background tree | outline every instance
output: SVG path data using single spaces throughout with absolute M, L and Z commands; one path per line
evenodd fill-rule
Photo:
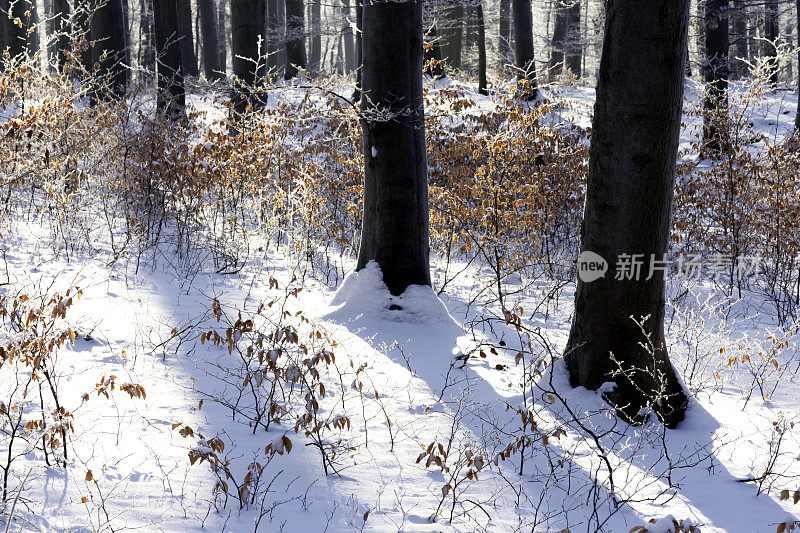
M 510 22 L 511 18 L 511 0 L 499 0 L 499 32 L 497 44 L 498 50 L 498 59 L 502 70 L 504 66 L 510 64 L 511 60 L 511 26 Z
M 176 1 L 178 20 L 178 25 L 182 59 L 183 65 L 183 71 L 186 75 L 195 76 L 199 76 L 198 64 L 194 46 L 194 37 L 192 27 L 192 15 L 191 2 L 188 0 Z
M 49 38 L 50 45 L 50 61 L 55 65 L 59 72 L 62 71 L 66 63 L 67 55 L 70 45 L 70 38 L 72 31 L 70 12 L 70 4 L 68 0 L 52 0 L 50 19 L 51 34 Z
M 175 119 L 183 118 L 185 112 L 185 97 L 184 76 L 182 69 L 181 47 L 179 41 L 179 36 L 177 2 L 181 0 L 153 0 L 154 30 L 157 55 L 158 94 L 157 103 L 158 109 L 169 117 Z
M 796 113 L 795 124 L 795 132 L 800 134 L 800 0 L 796 0 L 796 23 L 797 21 L 795 32 L 796 32 L 798 51 L 798 66 L 797 70 L 798 74 L 798 105 Z
M 485 25 L 485 20 L 482 0 L 479 0 L 475 12 L 477 25 L 478 63 L 478 77 L 479 81 L 478 88 L 478 92 L 483 95 L 488 95 L 487 80 L 487 59 L 486 48 Z
M 405 2 L 369 2 L 363 6 L 363 66 L 361 107 L 365 171 L 362 232 L 357 269 L 362 269 L 374 259 L 382 269 L 384 281 L 392 294 L 400 294 L 411 284 L 430 285 L 429 258 L 428 195 L 422 82 L 423 44 L 422 1 L 409 0 Z
M 728 0 L 706 0 L 704 15 L 705 41 L 705 51 L 704 76 L 706 84 L 704 102 L 703 138 L 704 154 L 717 157 L 726 149 L 727 137 L 728 89 L 729 67 L 728 57 L 729 43 Z
M 259 43 L 264 37 L 266 6 L 264 0 L 231 0 L 231 19 L 233 72 L 237 79 L 237 85 L 232 96 L 235 110 L 241 112 L 250 104 L 256 103 L 251 90 L 257 85 L 257 69 L 260 59 L 260 52 Z
M 120 96 L 124 94 L 128 80 L 127 61 L 127 48 L 126 33 L 122 0 L 100 0 L 95 6 L 90 18 L 92 49 L 92 64 L 97 67 L 96 75 L 100 77 L 101 86 L 95 91 L 95 95 L 99 97 Z
M 537 94 L 537 84 L 534 57 L 532 12 L 530 0 L 513 0 L 512 5 L 514 24 L 514 31 L 516 74 L 518 95 L 522 98 L 528 100 L 534 99 Z
M 438 28 L 441 39 L 441 50 L 443 58 L 447 66 L 451 69 L 460 69 L 463 43 L 464 6 L 457 0 L 454 3 L 447 5 L 440 10 L 439 24 Z
M 689 0 L 650 0 L 646 2 L 610 0 L 607 5 L 606 29 L 596 92 L 584 217 L 581 229 L 581 250 L 599 254 L 613 267 L 628 254 L 642 254 L 648 261 L 651 255 L 661 260 L 667 250 L 683 94 L 685 44 L 687 36 Z M 664 332 L 664 272 L 656 270 L 652 275 L 618 280 L 612 272 L 593 282 L 578 281 L 574 316 L 565 355 L 572 385 L 597 390 L 604 382 L 615 381 L 617 389 L 606 396 L 624 418 L 635 420 L 642 408 L 659 398 L 652 407 L 670 428 L 682 420 L 688 401 L 667 355 Z M 649 337 L 655 349 L 651 352 L 640 345 Z M 619 375 L 612 354 L 627 375 Z M 641 328 L 632 319 L 647 317 Z
M 219 42 L 218 29 L 214 4 L 214 0 L 198 0 L 198 9 L 201 23 L 202 47 L 202 52 L 204 72 L 206 79 L 210 81 L 220 80 L 223 76 L 223 73 L 219 63 Z
M 298 69 L 307 69 L 306 53 L 304 41 L 305 21 L 303 0 L 285 0 L 286 12 L 286 16 L 285 20 L 286 28 L 286 65 L 284 73 L 285 79 L 293 79 L 298 73 Z

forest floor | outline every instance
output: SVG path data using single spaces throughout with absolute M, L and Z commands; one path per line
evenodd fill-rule
M 93 253 L 54 251 L 51 228 L 15 218 L 2 221 L 0 278 L 6 278 L 7 293 L 44 294 L 80 286 L 82 297 L 75 301 L 64 319 L 77 336 L 57 353 L 57 372 L 62 404 L 75 415 L 65 467 L 45 467 L 42 449 L 27 450 L 10 471 L 12 495 L 19 494 L 9 531 L 448 531 L 585 530 L 628 531 L 640 525 L 666 532 L 673 522 L 648 523 L 669 516 L 707 532 L 773 531 L 800 518 L 792 496 L 800 486 L 800 375 L 795 340 L 779 328 L 762 295 L 751 291 L 731 299 L 711 282 L 672 281 L 667 317 L 670 352 L 686 382 L 691 372 L 693 395 L 686 420 L 675 430 L 665 430 L 654 420 L 640 427 L 623 426 L 608 410 L 599 393 L 570 388 L 562 361 L 556 359 L 533 378 L 527 351 L 561 353 L 569 331 L 575 283 L 530 285 L 508 297 L 506 308 L 520 311 L 523 332 L 503 320 L 498 304 L 483 305 L 485 270 L 470 265 L 441 293 L 418 287 L 391 298 L 374 266 L 329 285 L 305 273 L 284 249 L 262 249 L 254 235 L 251 258 L 236 273 L 218 273 L 201 255 L 180 258 L 168 244 L 149 252 L 150 261 L 115 260 L 111 244 L 97 236 Z M 291 323 L 303 340 L 286 345 L 284 356 L 307 341 L 310 354 L 329 349 L 335 356 L 309 390 L 291 382 L 280 393 L 320 404 L 306 410 L 322 422 L 307 436 L 288 423 L 262 428 L 255 419 L 259 408 L 237 347 L 228 349 L 227 336 L 239 341 L 253 332 L 236 326 L 238 316 L 263 316 L 280 308 L 263 320 L 276 331 Z M 797 104 L 796 93 L 781 91 L 765 96 L 749 116 L 766 139 L 780 139 L 790 131 Z M 546 92 L 565 98 L 562 110 L 580 126 L 589 126 L 593 89 L 551 86 Z M 773 371 L 757 366 L 727 364 L 730 346 L 772 346 L 785 340 Z M 698 117 L 686 116 L 682 142 L 686 147 L 699 126 Z M 520 405 L 536 414 L 536 427 L 520 424 Z M 436 288 L 445 267 L 434 256 L 431 267 Z M 147 396 L 120 391 L 125 384 L 141 384 Z M 223 338 L 216 343 L 203 334 L 215 330 Z M 98 391 L 114 375 L 115 390 Z M 0 527 L 8 521 L 10 505 L 0 513 Z M 352 259 L 342 258 L 344 271 L 353 270 Z M 194 96 L 190 102 L 202 109 L 205 100 Z M 696 370 L 698 350 L 707 355 Z M 688 99 L 698 98 L 690 85 Z

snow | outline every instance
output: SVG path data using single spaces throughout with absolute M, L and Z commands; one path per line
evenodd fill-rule
M 282 297 L 292 284 L 293 270 L 286 256 L 272 251 L 251 259 L 239 273 L 225 276 L 207 265 L 192 278 L 168 261 L 153 262 L 137 272 L 128 261 L 113 263 L 110 243 L 101 241 L 93 252 L 66 257 L 48 249 L 49 228 L 5 219 L 0 244 L 11 286 L 31 292 L 80 286 L 85 292 L 66 317 L 79 338 L 58 355 L 64 403 L 76 414 L 67 468 L 43 467 L 40 451 L 20 456 L 12 473 L 14 490 L 29 475 L 11 523 L 11 531 L 87 531 L 137 529 L 148 531 L 252 531 L 339 531 L 512 531 L 585 530 L 592 510 L 577 510 L 595 493 L 608 518 L 606 531 L 625 531 L 642 524 L 650 533 L 673 531 L 673 516 L 685 525 L 696 524 L 705 532 L 773 531 L 777 523 L 798 520 L 800 508 L 740 479 L 759 476 L 774 445 L 774 422 L 787 421 L 780 457 L 790 457 L 786 476 L 797 486 L 794 458 L 800 456 L 796 402 L 800 389 L 796 377 L 787 378 L 769 401 L 743 399 L 745 372 L 694 398 L 679 429 L 663 433 L 653 417 L 642 427 L 621 427 L 601 399 L 614 385 L 606 382 L 598 392 L 570 388 L 563 361 L 557 361 L 542 374 L 532 409 L 549 443 L 531 433 L 537 449 L 520 466 L 519 455 L 501 458 L 510 433 L 519 429 L 519 415 L 511 408 L 522 404 L 523 366 L 513 358 L 522 341 L 513 330 L 497 320 L 491 328 L 469 327 L 481 318 L 472 294 L 483 272 L 468 272 L 439 295 L 431 287 L 413 286 L 397 297 L 388 292 L 376 262 L 348 274 L 335 290 L 309 280 L 287 309 L 304 312 L 312 326 L 336 339 L 336 361 L 323 380 L 322 409 L 336 422 L 340 403 L 350 417 L 351 429 L 335 432 L 355 448 L 342 451 L 340 476 L 323 474 L 318 450 L 291 427 L 273 426 L 267 432 L 233 416 L 228 401 L 238 385 L 227 372 L 238 363 L 226 349 L 199 342 L 198 333 L 219 326 L 208 312 L 215 297 L 226 311 L 253 310 L 258 304 Z M 246 506 L 224 505 L 213 491 L 220 478 L 210 460 L 189 464 L 191 451 L 206 456 L 218 453 L 239 480 L 258 462 L 264 468 L 263 499 Z M 448 509 L 432 520 L 449 480 L 445 471 L 416 462 L 429 444 L 452 440 L 457 444 L 449 460 L 472 461 L 479 477 L 455 488 L 460 501 L 452 524 Z M 560 289 L 560 304 L 547 316 L 525 316 L 526 324 L 540 333 L 557 354 L 564 348 L 569 328 L 574 283 Z M 756 128 L 777 137 L 789 130 L 797 98 L 780 92 L 755 111 Z M 746 335 L 763 336 L 770 320 L 727 321 L 706 341 L 709 350 Z M 120 390 L 82 402 L 82 395 L 112 373 L 122 383 L 140 383 L 147 391 L 146 398 L 131 398 Z M 579 123 L 587 125 L 592 96 L 589 88 L 562 89 L 571 100 Z M 581 422 L 603 436 L 596 442 L 567 423 L 567 409 L 584 414 Z M 616 508 L 603 498 L 612 481 L 627 503 Z M 678 346 L 677 320 L 671 330 L 676 367 L 689 356 Z M 535 309 L 536 291 L 521 292 L 513 304 Z M 608 476 L 598 454 L 598 442 L 608 450 L 614 471 Z M 665 456 L 681 464 L 667 483 Z M 289 366 L 285 378 L 299 381 L 302 369 Z M 274 364 L 285 358 L 271 346 L 266 358 Z M 215 110 L 210 100 L 191 98 L 193 104 Z M 713 294 L 712 286 L 697 287 L 699 297 Z M 223 453 L 211 446 L 216 437 L 226 443 Z M 191 324 L 197 334 L 174 335 Z M 594 493 L 593 473 L 604 487 Z M 708 318 L 710 325 L 723 324 L 720 316 Z M 571 509 L 572 522 L 564 521 L 564 509 Z M 490 351 L 502 341 L 509 349 Z M 475 95 L 482 107 L 492 101 Z M 188 426 L 195 436 L 179 433 Z M 0 527 L 9 515 L 0 513 Z M 267 445 L 278 455 L 265 454 Z

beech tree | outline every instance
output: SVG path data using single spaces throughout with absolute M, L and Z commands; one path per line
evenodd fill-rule
M 264 0 L 231 0 L 231 26 L 232 38 L 233 72 L 241 85 L 234 88 L 233 100 L 235 110 L 242 111 L 250 104 L 256 103 L 250 92 L 257 82 L 257 66 L 261 60 L 260 55 L 259 40 L 264 38 L 266 5 Z
M 188 0 L 176 1 L 178 20 L 178 25 L 180 41 L 183 71 L 186 75 L 195 76 L 199 74 L 197 59 L 194 46 L 194 37 L 192 27 L 192 15 L 191 2 Z
M 365 167 L 362 232 L 357 269 L 362 269 L 374 259 L 382 269 L 384 281 L 392 294 L 399 295 L 411 284 L 430 285 L 429 258 L 428 194 L 422 81 L 423 43 L 422 0 L 390 2 L 382 0 L 364 2 L 363 11 L 362 136 Z
M 198 8 L 201 24 L 202 48 L 202 53 L 204 73 L 207 80 L 214 81 L 223 78 L 224 66 L 220 69 L 219 39 L 219 35 L 214 4 L 214 0 L 198 0 Z
M 606 28 L 597 85 L 583 223 L 581 227 L 581 251 L 598 253 L 613 268 L 627 257 L 663 258 L 667 250 L 683 94 L 684 59 L 690 0 L 651 0 L 644 2 L 609 0 L 607 5 Z M 611 272 L 591 282 L 578 281 L 574 316 L 565 355 L 572 385 L 596 390 L 605 382 L 614 381 L 617 387 L 605 397 L 625 420 L 636 421 L 642 408 L 650 406 L 670 428 L 682 420 L 688 401 L 667 354 L 664 331 L 665 281 L 663 269 L 648 275 L 620 277 Z
M 307 64 L 304 40 L 304 33 L 305 21 L 303 0 L 286 0 L 285 4 L 286 8 L 286 65 L 284 73 L 285 79 L 293 79 L 298 73 L 298 69 L 307 69 Z
M 796 0 L 796 17 L 797 23 L 796 28 L 796 32 L 798 44 L 798 106 L 796 114 L 795 123 L 795 132 L 800 134 L 800 0 Z
M 157 105 L 159 110 L 166 113 L 170 118 L 183 118 L 185 111 L 185 94 L 183 66 L 179 36 L 177 2 L 183 0 L 153 0 L 154 30 L 157 55 L 158 93 Z
M 128 79 L 127 74 L 127 43 L 122 0 L 102 0 L 95 4 L 94 12 L 90 15 L 91 39 L 93 43 L 92 50 L 92 64 L 98 68 L 95 74 L 101 76 L 103 83 L 107 83 L 108 93 L 103 89 L 98 89 L 95 93 L 98 97 L 121 96 L 125 91 Z
M 530 0 L 513 0 L 512 7 L 514 22 L 514 31 L 516 74 L 518 95 L 524 99 L 531 100 L 537 96 L 537 86 L 534 57 L 532 13 Z
M 704 76 L 706 85 L 704 103 L 703 138 L 703 152 L 707 155 L 718 156 L 726 149 L 727 141 L 727 127 L 726 123 L 728 103 L 728 82 L 729 72 L 728 57 L 729 39 L 728 0 L 706 0 L 704 15 L 705 41 L 705 53 Z
M 12 2 L 12 0 L 0 0 L 0 10 L 2 14 L 0 22 L 3 26 L 4 47 L 8 52 L 9 56 L 12 60 L 21 58 L 27 49 L 28 45 L 28 29 L 30 22 L 27 14 L 29 7 L 27 0 L 19 0 Z

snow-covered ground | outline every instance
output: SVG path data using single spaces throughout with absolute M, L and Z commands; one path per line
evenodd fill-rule
M 41 450 L 24 450 L 11 469 L 11 495 L 0 516 L 8 531 L 531 531 L 628 531 L 640 525 L 651 531 L 671 531 L 672 518 L 705 531 L 773 531 L 800 518 L 792 493 L 800 487 L 800 450 L 798 357 L 777 361 L 781 374 L 726 364 L 736 343 L 768 344 L 775 320 L 759 311 L 758 295 L 747 293 L 742 301 L 727 302 L 708 284 L 696 284 L 668 313 L 670 352 L 679 370 L 692 368 L 692 350 L 705 351 L 704 367 L 685 381 L 697 390 L 683 424 L 669 431 L 652 421 L 641 427 L 627 427 L 612 415 L 598 393 L 570 388 L 562 361 L 548 355 L 561 353 L 569 331 L 574 283 L 560 288 L 545 310 L 540 307 L 547 284 L 521 291 L 507 307 L 519 309 L 525 330 L 514 328 L 470 300 L 483 272 L 468 269 L 439 295 L 429 288 L 413 287 L 400 297 L 391 297 L 374 263 L 332 288 L 298 272 L 283 251 L 265 251 L 234 274 L 219 274 L 206 267 L 191 275 L 165 258 L 135 267 L 131 261 L 115 261 L 108 243 L 91 254 L 52 254 L 47 227 L 6 219 L 2 232 L 0 277 L 9 277 L 2 294 L 47 294 L 80 286 L 83 296 L 72 304 L 64 321 L 78 336 L 58 351 L 56 367 L 62 405 L 75 416 L 65 467 L 48 466 Z M 266 429 L 256 416 L 268 396 L 250 383 L 265 366 L 248 366 L 234 345 L 261 332 L 261 341 L 286 347 L 272 361 L 288 370 L 305 342 L 312 355 L 328 349 L 336 359 L 319 363 L 311 397 L 303 384 L 287 370 L 283 401 L 300 404 L 318 400 L 319 408 L 305 408 L 322 422 L 307 436 L 290 416 Z M 790 130 L 797 104 L 796 94 L 782 92 L 766 96 L 752 114 L 757 131 L 778 138 Z M 563 111 L 580 125 L 588 126 L 593 90 L 581 88 L 551 88 L 568 99 Z M 766 399 L 751 389 L 772 379 L 778 386 Z M 682 141 L 688 145 L 699 118 L 688 115 Z M 308 342 L 268 336 L 286 327 Z M 120 389 L 125 384 L 141 384 L 147 395 L 134 396 Z M 254 332 L 236 324 L 239 313 L 254 320 Z M 209 342 L 211 330 L 235 341 Z M 687 288 L 678 281 L 669 287 L 673 297 Z M 741 482 L 767 472 L 763 482 Z M 522 411 L 536 424 L 520 422 Z M 687 100 L 697 102 L 692 86 Z M 10 522 L 11 501 L 18 496 Z

